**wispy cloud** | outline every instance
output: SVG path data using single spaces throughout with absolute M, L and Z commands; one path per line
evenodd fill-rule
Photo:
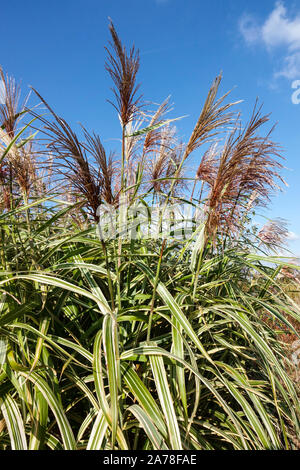
M 300 11 L 293 16 L 289 15 L 288 11 L 284 3 L 280 1 L 275 3 L 274 7 L 270 14 L 263 22 L 259 22 L 253 15 L 246 14 L 239 20 L 239 29 L 244 39 L 248 45 L 261 44 L 269 50 L 277 48 L 282 57 L 282 64 L 281 69 L 275 72 L 275 77 L 284 77 L 290 79 L 300 78 Z
M 290 241 L 299 240 L 300 238 L 300 236 L 294 232 L 290 231 L 290 233 L 289 231 L 287 237 Z
M 260 41 L 261 37 L 261 27 L 259 26 L 255 17 L 249 14 L 245 14 L 240 18 L 239 23 L 239 29 L 245 40 L 248 45 L 251 45 L 256 43 Z

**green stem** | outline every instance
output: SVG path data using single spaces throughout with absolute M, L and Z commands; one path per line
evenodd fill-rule
M 163 253 L 166 243 L 166 239 L 164 239 L 162 244 L 159 258 L 158 263 L 156 275 L 154 283 L 153 293 L 152 298 L 148 325 L 147 334 L 147 342 L 151 341 L 150 340 L 151 332 L 151 328 L 152 324 L 154 307 L 156 295 L 156 291 L 159 280 L 160 269 L 162 260 Z

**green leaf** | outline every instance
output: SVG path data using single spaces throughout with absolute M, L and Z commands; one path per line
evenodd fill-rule
M 86 450 L 101 450 L 102 448 L 103 442 L 108 425 L 107 421 L 101 409 L 98 413 L 90 435 Z
M 5 420 L 10 439 L 11 445 L 11 450 L 27 450 L 27 444 L 24 423 L 19 410 L 16 401 L 9 395 L 11 394 L 6 394 L 0 398 L 0 405 L 1 411 Z
M 166 373 L 162 357 L 158 356 L 154 356 L 150 355 L 150 361 L 158 395 L 167 424 L 168 432 L 169 439 L 172 450 L 181 450 L 182 446 L 179 429 L 172 398 L 169 387 Z
M 71 450 L 75 449 L 76 444 L 72 429 L 63 409 L 62 405 L 53 392 L 50 387 L 47 383 L 38 373 L 34 372 L 27 374 L 23 372 L 20 372 L 26 379 L 31 381 L 41 393 L 51 409 L 55 417 L 61 435 L 65 450 Z
M 155 450 L 168 450 L 168 448 L 164 441 L 164 440 L 158 431 L 154 424 L 149 417 L 142 408 L 138 405 L 133 405 L 127 409 L 132 412 L 138 420 L 145 431 L 147 435 L 151 441 Z
M 129 135 L 125 135 L 125 138 L 132 137 L 134 137 L 142 135 L 159 128 L 168 124 L 175 121 L 182 119 L 187 116 L 182 116 L 177 118 L 165 120 L 151 126 L 146 127 L 135 132 Z
M 18 139 L 25 131 L 37 118 L 35 117 L 25 126 L 23 127 L 11 141 L 4 151 L 0 157 L 0 165 L 1 163 L 5 157 L 9 152 L 17 141 Z

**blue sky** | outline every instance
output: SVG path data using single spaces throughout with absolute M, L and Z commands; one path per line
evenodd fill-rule
M 286 170 L 282 173 L 290 187 L 275 198 L 265 215 L 272 218 L 279 217 L 289 220 L 290 246 L 296 255 L 300 255 L 300 178 L 300 103 L 300 65 L 300 1 L 246 0 L 126 0 L 69 0 L 45 2 L 34 0 L 16 0 L 1 6 L 1 30 L 2 42 L 0 63 L 7 72 L 22 82 L 24 90 L 29 85 L 33 85 L 57 112 L 75 126 L 80 122 L 99 133 L 106 146 L 118 148 L 119 124 L 112 107 L 106 100 L 112 97 L 110 80 L 104 68 L 106 54 L 104 48 L 108 40 L 108 17 L 112 18 L 120 36 L 126 45 L 134 43 L 140 49 L 141 65 L 139 76 L 141 91 L 146 99 L 159 103 L 169 95 L 175 105 L 171 117 L 189 115 L 177 125 L 181 138 L 186 142 L 197 118 L 210 84 L 219 71 L 223 71 L 222 93 L 232 89 L 231 100 L 244 99 L 240 107 L 246 122 L 257 96 L 264 105 L 264 112 L 272 112 L 271 120 L 278 123 L 273 138 L 282 144 Z M 201 155 L 194 154 L 195 165 Z

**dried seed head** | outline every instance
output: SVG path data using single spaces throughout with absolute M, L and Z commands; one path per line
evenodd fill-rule
M 206 142 L 210 141 L 218 135 L 220 131 L 225 129 L 232 121 L 234 115 L 230 112 L 227 112 L 231 107 L 238 103 L 230 103 L 225 105 L 221 105 L 229 93 L 227 93 L 216 101 L 216 98 L 222 77 L 220 74 L 214 81 L 210 89 L 207 97 L 198 120 L 186 147 L 184 155 L 184 160 L 195 150 Z
M 105 66 L 111 77 L 115 87 L 113 90 L 115 96 L 116 104 L 112 103 L 119 115 L 123 126 L 124 127 L 135 118 L 141 105 L 141 97 L 137 97 L 137 92 L 140 85 L 136 85 L 136 79 L 139 68 L 139 52 L 135 50 L 134 46 L 130 49 L 129 53 L 127 53 L 119 38 L 112 22 L 111 22 L 109 27 L 112 39 L 110 43 L 110 49 L 105 48 L 108 54 L 108 59 Z
M 259 239 L 270 249 L 282 248 L 286 243 L 288 234 L 287 221 L 278 217 L 277 219 L 269 221 L 261 230 L 258 235 Z
M 14 78 L 9 76 L 3 72 L 2 68 L 0 66 L 0 77 L 2 81 L 2 88 L 0 108 L 0 125 L 6 132 L 9 137 L 13 137 L 14 136 L 17 124 L 21 116 L 22 110 L 24 109 L 25 103 L 21 106 L 20 105 L 20 99 L 21 91 L 20 87 L 16 82 Z M 26 102 L 27 98 L 26 97 L 25 102 Z
M 223 148 L 217 164 L 214 156 L 213 164 L 204 158 L 200 165 L 199 173 L 210 186 L 210 191 L 208 197 L 209 213 L 207 227 L 209 234 L 215 236 L 216 231 L 225 229 L 226 233 L 234 232 L 240 225 L 241 214 L 247 209 L 250 198 L 252 205 L 264 205 L 269 199 L 270 193 L 280 186 L 275 182 L 278 180 L 284 183 L 278 172 L 282 166 L 276 157 L 280 157 L 278 146 L 270 138 L 270 131 L 265 137 L 261 137 L 258 132 L 262 125 L 269 121 L 269 116 L 262 116 L 256 104 L 250 121 L 242 132 L 239 122 L 229 136 Z

